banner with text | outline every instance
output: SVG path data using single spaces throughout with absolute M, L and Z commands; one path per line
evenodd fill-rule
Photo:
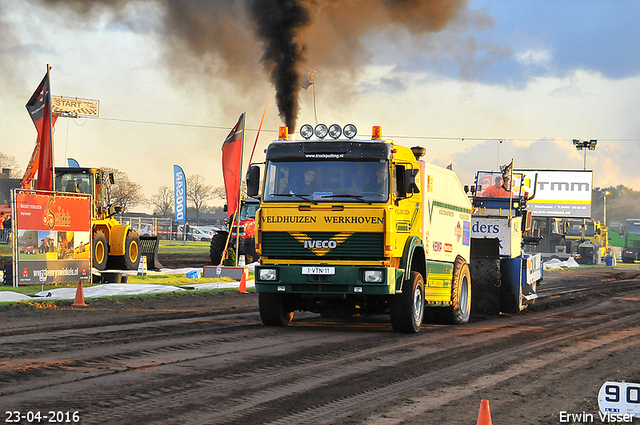
M 528 209 L 532 210 L 533 216 L 580 218 L 591 218 L 593 175 L 591 170 L 582 171 L 570 170 L 515 170 L 514 173 L 523 173 L 525 190 L 532 196 L 535 192 L 535 198 L 527 202 Z M 534 192 L 534 183 L 536 187 Z
M 174 164 L 174 196 L 175 216 L 175 220 L 180 223 L 184 223 L 186 221 L 187 205 L 186 182 L 185 176 L 184 172 L 180 166 Z
M 91 196 L 83 194 L 60 193 L 14 189 L 12 211 L 16 232 L 13 249 L 14 285 L 49 284 L 69 282 L 78 282 L 80 278 L 89 278 L 91 274 L 91 236 L 92 232 L 91 211 Z

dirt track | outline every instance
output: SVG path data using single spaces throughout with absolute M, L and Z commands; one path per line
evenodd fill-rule
M 39 306 L 18 304 L 0 309 L 0 337 L 0 407 L 6 410 L 79 412 L 82 423 L 235 424 L 289 423 L 352 424 L 475 424 L 481 399 L 489 399 L 494 424 L 561 424 L 560 412 L 592 414 L 598 424 L 597 391 L 606 380 L 640 383 L 640 308 L 640 269 L 615 269 L 601 268 L 548 273 L 540 290 L 542 297 L 531 310 L 516 316 L 476 317 L 466 326 L 424 325 L 419 334 L 409 336 L 393 333 L 387 316 L 327 322 L 316 315 L 297 313 L 290 328 L 265 328 L 257 315 L 257 295 L 234 292 L 88 300 L 89 308 L 72 308 L 70 300 Z

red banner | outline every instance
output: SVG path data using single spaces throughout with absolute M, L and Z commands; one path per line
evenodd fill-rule
M 240 179 L 242 155 L 243 134 L 244 124 L 244 112 L 225 140 L 222 147 L 222 168 L 225 187 L 227 206 L 227 217 L 233 215 L 236 211 L 239 201 Z
M 63 283 L 64 282 L 78 282 L 80 278 L 87 278 L 91 276 L 91 237 L 92 233 L 91 210 L 91 197 L 82 193 L 77 195 L 16 190 L 13 211 L 16 229 L 14 244 L 14 281 L 19 285 Z
M 50 90 L 49 71 L 46 75 L 27 103 L 26 107 L 32 119 L 38 134 L 38 143 L 39 147 L 38 151 L 38 177 L 36 185 L 36 190 L 53 190 L 54 178 L 53 146 L 52 129 L 53 125 L 51 95 Z

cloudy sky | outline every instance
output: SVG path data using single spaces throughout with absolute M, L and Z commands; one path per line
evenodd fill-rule
M 404 0 L 322 0 L 312 3 L 300 0 L 294 40 L 304 47 L 294 67 L 317 70 L 314 87 L 318 122 L 356 125 L 361 136 L 369 136 L 372 125 L 381 125 L 385 136 L 407 146 L 421 145 L 427 148 L 427 161 L 445 166 L 452 163 L 463 184 L 471 184 L 475 170 L 491 170 L 514 159 L 516 168 L 583 169 L 584 155 L 573 147 L 572 139 L 598 139 L 597 150 L 587 152 L 587 167 L 594 170 L 594 186 L 624 185 L 640 190 L 640 2 L 632 0 L 439 0 L 408 2 Z M 259 138 L 254 161 L 264 160 L 263 152 L 285 120 L 284 101 L 276 97 L 260 23 L 252 16 L 261 16 L 260 0 L 211 1 L 197 0 L 158 0 L 152 1 L 90 0 L 0 0 L 0 151 L 12 156 L 25 168 L 37 135 L 24 106 L 51 64 L 52 94 L 100 100 L 100 118 L 59 119 L 54 134 L 56 164 L 62 167 L 70 156 L 84 166 L 106 166 L 121 169 L 151 197 L 161 185 L 172 186 L 172 164 L 181 165 L 187 175 L 201 174 L 210 185 L 222 186 L 220 145 L 241 113 L 247 111 L 246 153 L 251 150 L 265 105 L 269 98 L 264 126 Z M 297 126 L 315 121 L 312 89 L 298 91 L 287 119 Z

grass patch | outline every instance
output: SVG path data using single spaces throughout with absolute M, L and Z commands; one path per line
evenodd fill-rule
M 158 250 L 159 254 L 209 254 L 210 246 L 210 242 L 198 241 L 177 241 L 159 240 L 160 244 Z
M 11 248 L 9 244 L 0 244 L 0 257 L 12 257 L 12 255 Z

